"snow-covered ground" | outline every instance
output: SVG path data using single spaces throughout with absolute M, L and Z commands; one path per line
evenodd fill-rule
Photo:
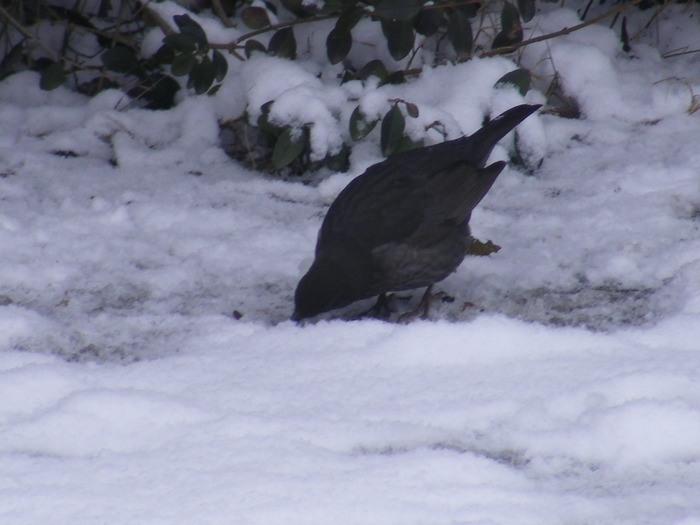
M 247 171 L 227 157 L 220 146 L 217 121 L 283 80 L 304 86 L 288 92 L 288 108 L 308 108 L 319 100 L 346 115 L 354 108 L 341 89 L 328 94 L 315 83 L 316 74 L 270 57 L 243 65 L 261 84 L 243 89 L 234 73 L 216 97 L 190 97 L 171 111 L 115 110 L 123 95 L 109 91 L 89 100 L 63 89 L 42 93 L 35 73 L 16 74 L 0 86 L 0 523 L 15 524 L 480 524 L 700 524 L 700 115 L 691 113 L 700 55 L 660 56 L 683 46 L 700 49 L 697 21 L 685 12 L 695 6 L 667 9 L 655 23 L 665 47 L 635 43 L 631 55 L 619 53 L 614 33 L 598 26 L 524 50 L 522 63 L 544 76 L 552 63 L 585 116 L 571 121 L 544 114 L 522 124 L 519 143 L 543 164 L 530 174 L 508 167 L 472 218 L 473 234 L 503 246 L 490 257 L 470 257 L 439 287 L 457 299 L 437 306 L 430 320 L 407 325 L 337 317 L 301 326 L 289 321 L 294 287 L 311 260 L 316 234 L 326 207 L 349 180 L 379 158 L 375 140 L 355 151 L 350 173 L 331 175 L 316 186 Z M 423 119 L 446 118 L 454 135 L 476 129 L 485 110 L 497 112 L 523 100 L 515 91 L 492 90 L 493 83 L 515 65 L 502 57 L 429 70 L 409 84 L 376 90 L 350 85 L 367 109 L 394 95 L 418 103 Z M 556 10 L 537 18 L 541 34 L 572 24 L 572 11 Z M 318 135 L 320 149 L 333 147 L 332 123 Z M 507 143 L 494 156 L 506 158 Z M 542 100 L 534 90 L 526 100 Z

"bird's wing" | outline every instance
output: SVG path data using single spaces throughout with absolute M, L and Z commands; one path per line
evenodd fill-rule
M 457 224 L 467 221 L 472 210 L 486 194 L 505 165 L 502 161 L 485 168 L 477 168 L 468 162 L 457 162 L 446 168 L 432 172 L 428 170 L 417 173 L 409 169 L 402 176 L 393 171 L 370 170 L 351 182 L 331 206 L 319 234 L 319 247 L 328 242 L 332 243 L 341 237 L 355 242 L 359 248 L 372 249 L 383 244 L 401 242 L 411 237 L 411 244 L 436 242 L 446 223 Z

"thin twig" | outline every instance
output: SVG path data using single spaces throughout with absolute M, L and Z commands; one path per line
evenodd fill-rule
M 480 59 L 500 54 L 507 53 L 514 51 L 521 47 L 531 44 L 551 39 L 559 36 L 566 35 L 598 22 L 610 16 L 621 12 L 641 2 L 643 0 L 631 0 L 631 1 L 621 5 L 588 21 L 583 22 L 575 26 L 564 28 L 558 31 L 529 39 L 512 45 L 500 47 L 489 51 L 486 51 L 480 55 Z
M 700 49 L 689 50 L 685 49 L 686 50 L 682 51 L 675 50 L 666 54 L 662 55 L 662 58 L 667 59 L 665 58 L 670 58 L 690 54 L 699 53 Z
M 228 44 L 222 44 L 218 46 L 225 47 L 229 46 L 238 47 L 240 43 L 253 37 L 264 33 L 298 25 L 304 23 L 314 22 L 337 18 L 337 14 L 332 14 L 328 15 L 316 16 L 304 19 L 296 19 L 286 22 L 270 25 L 260 29 L 252 31 L 243 35 L 236 39 L 236 41 Z

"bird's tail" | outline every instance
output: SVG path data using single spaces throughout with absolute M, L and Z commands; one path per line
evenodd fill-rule
M 472 143 L 472 154 L 477 164 L 483 166 L 497 142 L 501 139 L 525 119 L 542 106 L 540 105 L 519 105 L 506 111 L 486 124 L 479 130 L 468 138 Z

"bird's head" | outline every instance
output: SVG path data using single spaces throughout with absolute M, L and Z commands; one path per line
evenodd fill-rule
M 291 319 L 297 321 L 331 310 L 345 306 L 355 301 L 366 297 L 365 293 L 368 276 L 363 270 L 362 265 L 357 265 L 349 260 L 334 260 L 326 258 L 317 258 L 309 270 L 300 281 L 295 292 L 295 310 Z

